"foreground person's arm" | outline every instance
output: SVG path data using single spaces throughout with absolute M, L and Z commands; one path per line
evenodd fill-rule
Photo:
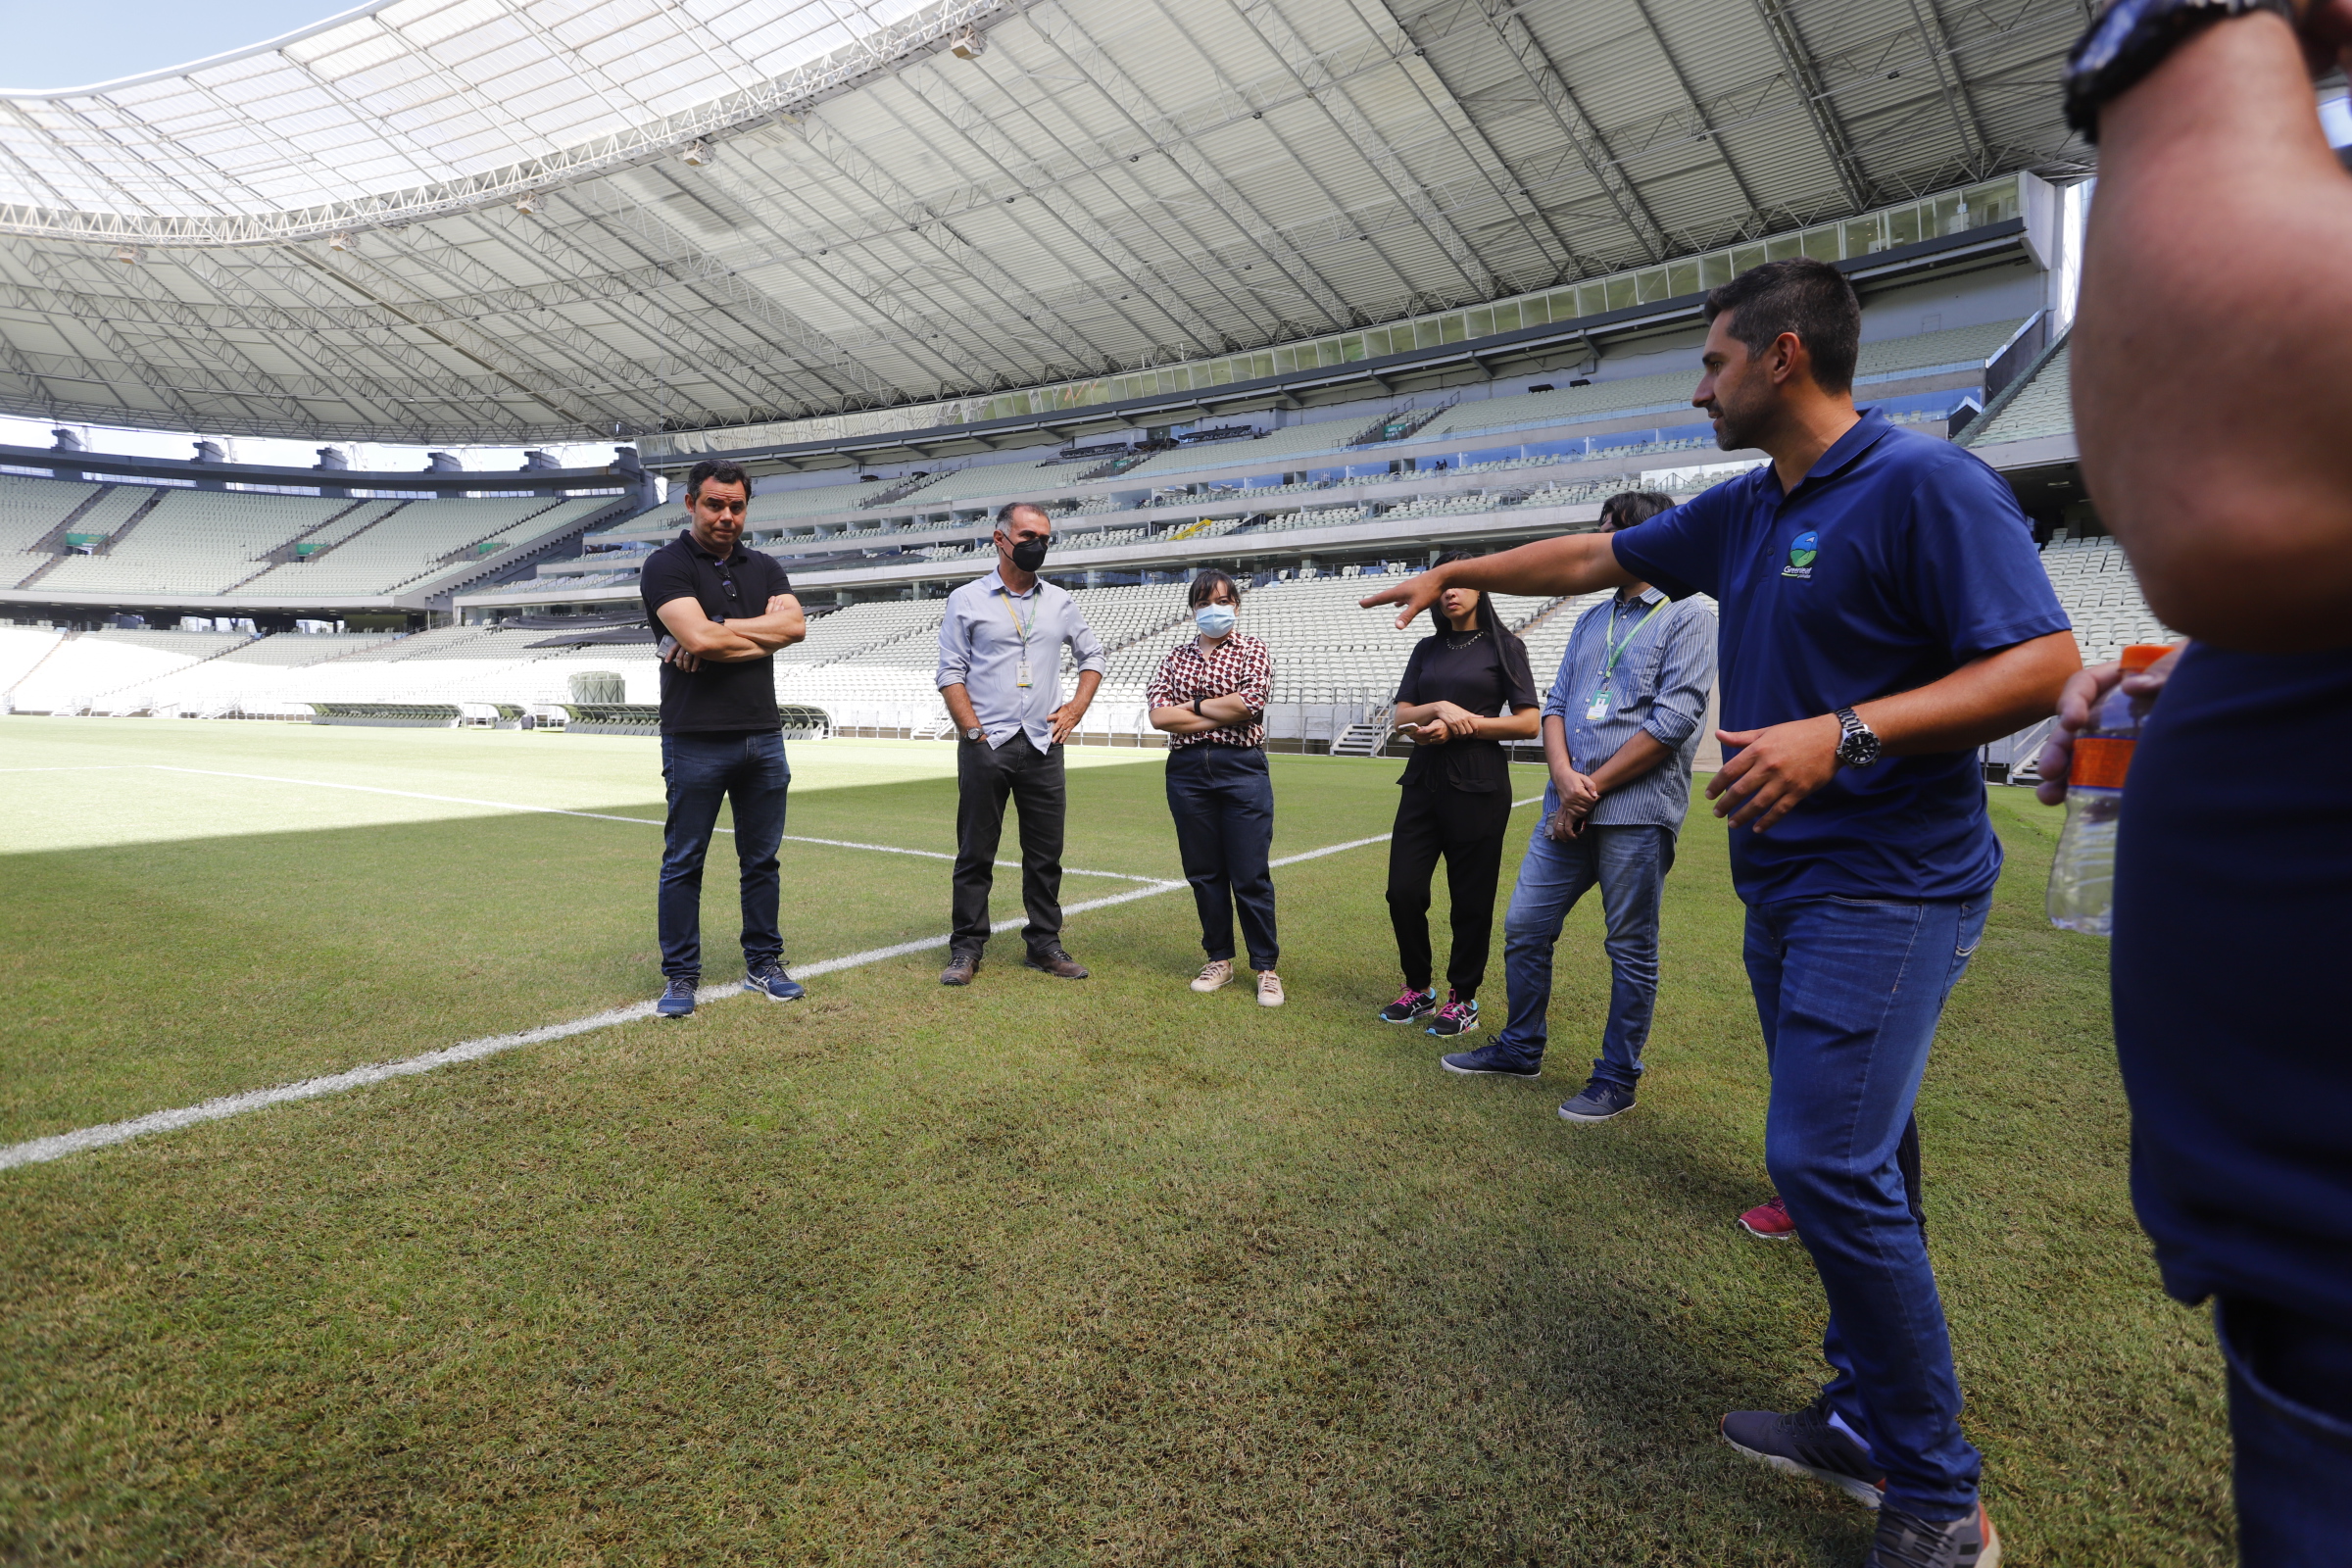
M 2089 218 L 2072 380 L 2082 471 L 2101 517 L 2125 546 L 2151 607 L 2166 624 L 2218 645 L 2262 652 L 2305 651 L 2352 643 L 2352 448 L 2338 391 L 2352 353 L 2352 184 L 2321 133 L 2306 58 L 2294 32 L 2278 16 L 2258 14 L 2211 24 L 2099 112 L 2100 180 Z M 2305 7 L 2307 35 L 2335 47 L 2352 29 L 2352 4 L 2327 0 Z

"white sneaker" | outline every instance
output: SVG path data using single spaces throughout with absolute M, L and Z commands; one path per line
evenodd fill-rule
M 1274 971 L 1259 971 L 1257 978 L 1257 1000 L 1260 1006 L 1274 1007 L 1283 1005 L 1286 999 L 1282 981 Z
M 1198 975 L 1191 983 L 1191 989 L 1198 993 L 1211 993 L 1229 984 L 1235 974 L 1232 959 L 1210 961 L 1205 963 Z

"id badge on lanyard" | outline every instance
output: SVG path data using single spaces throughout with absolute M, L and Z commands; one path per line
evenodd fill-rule
M 1586 710 L 1587 721 L 1597 722 L 1605 720 L 1609 714 L 1611 704 L 1611 697 L 1608 687 L 1604 685 L 1593 694 Z
M 1035 610 L 1031 612 L 1031 619 L 1025 622 L 1013 603 L 1012 597 L 1008 592 L 1004 598 L 1005 607 L 1020 642 L 1020 653 L 1016 666 L 1016 688 L 1027 689 L 1033 686 L 1032 670 L 1029 655 L 1029 643 L 1035 621 Z

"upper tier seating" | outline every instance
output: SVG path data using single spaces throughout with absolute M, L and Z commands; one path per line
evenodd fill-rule
M 388 593 L 470 560 L 478 560 L 613 505 L 612 497 L 595 497 L 572 500 L 527 497 L 493 500 L 434 500 L 403 504 L 319 556 L 275 566 L 241 586 L 232 597 L 363 596 Z
M 1305 457 L 1342 452 L 1370 426 L 1370 419 L 1361 412 L 1275 430 L 1255 439 L 1214 442 L 1158 453 L 1120 477 L 1153 483 L 1168 475 L 1213 468 L 1245 468 L 1253 474 L 1281 472 Z
M 891 506 L 903 505 L 916 512 L 928 512 L 944 506 L 964 506 L 983 501 L 1008 502 L 1034 499 L 1070 484 L 1102 465 L 1101 459 L 1067 464 L 1056 460 L 1034 464 L 1010 463 L 976 465 L 941 474 Z
M 1589 385 L 1458 404 L 1412 439 L 1418 441 L 1647 414 L 1679 413 L 1697 418 L 1689 402 L 1697 377 L 1693 370 L 1685 369 L 1634 377 L 1597 380 Z M 1873 379 L 1924 374 L 1947 368 L 1980 367 L 2013 337 L 2022 321 L 2015 319 L 1862 344 L 1856 367 L 1857 401 L 1870 402 L 1860 389 Z
M 2008 393 L 1959 438 L 1962 445 L 1974 449 L 2068 433 L 2074 428 L 2071 388 L 2071 339 L 2064 341 L 2034 368 L 2029 380 Z
M 162 596 L 216 595 L 266 570 L 265 557 L 343 514 L 366 510 L 371 505 L 343 499 L 254 495 L 221 491 L 149 488 L 141 495 L 158 498 L 153 508 L 102 555 L 67 557 L 41 582 L 50 590 Z

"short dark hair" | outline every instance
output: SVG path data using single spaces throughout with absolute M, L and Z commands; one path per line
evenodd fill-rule
M 751 489 L 750 477 L 739 464 L 727 460 L 706 459 L 695 466 L 689 472 L 686 483 L 685 493 L 690 502 L 697 497 L 705 484 L 713 481 L 722 484 L 742 484 L 748 499 Z
M 1236 607 L 1241 603 L 1242 589 L 1233 577 L 1223 570 L 1211 567 L 1200 570 L 1188 586 L 1188 608 L 1197 609 L 1210 602 L 1220 586 L 1230 590 Z
M 1599 523 L 1605 532 L 1634 526 L 1671 509 L 1675 504 L 1669 495 L 1654 491 L 1623 491 L 1610 496 L 1601 505 Z
M 1028 501 L 1012 501 L 1002 506 L 996 514 L 995 527 L 1009 530 L 1016 513 L 1025 510 L 1034 511 L 1047 517 L 1050 526 L 1052 514 L 1042 506 L 1037 503 Z
M 1500 629 L 1495 619 L 1491 594 L 1483 589 L 1478 591 L 1474 612 L 1480 628 L 1499 633 Z M 1445 612 L 1442 598 L 1432 603 L 1429 612 L 1434 633 L 1443 634 L 1454 629 L 1450 617 Z M 1476 558 L 1481 552 L 1469 551 L 1456 551 L 1442 555 L 1433 566 Z M 1498 634 L 1494 640 L 1499 645 L 1500 639 Z
M 1703 318 L 1711 324 L 1723 313 L 1733 313 L 1730 334 L 1758 357 L 1783 333 L 1793 333 L 1809 353 L 1813 379 L 1824 391 L 1836 393 L 1850 391 L 1858 353 L 1861 306 L 1850 282 L 1835 266 L 1806 256 L 1762 264 L 1708 292 Z

